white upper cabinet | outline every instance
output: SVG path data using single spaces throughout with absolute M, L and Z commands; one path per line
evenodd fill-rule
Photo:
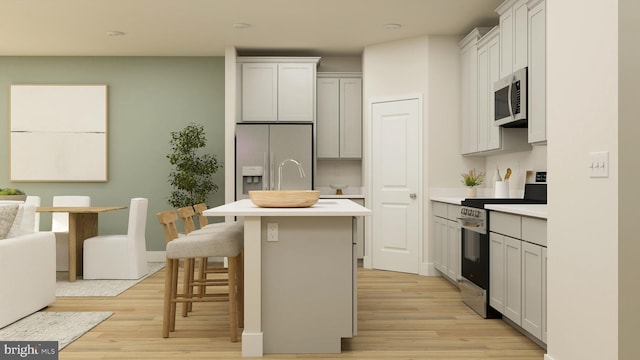
M 361 74 L 324 73 L 318 75 L 317 84 L 317 118 L 316 122 L 317 140 L 317 157 L 321 159 L 360 159 L 362 155 L 362 83 Z
M 461 99 L 461 123 L 460 150 L 462 154 L 470 154 L 478 152 L 478 46 L 478 40 L 489 31 L 489 28 L 476 28 L 469 33 L 459 44 L 460 49 Z
M 242 64 L 241 79 L 241 121 L 272 122 L 278 121 L 287 122 L 313 122 L 315 118 L 316 69 L 319 58 L 290 58 L 268 57 L 238 57 L 237 61 Z
M 512 152 L 530 150 L 531 147 L 527 141 L 527 129 L 503 128 L 494 125 L 494 95 L 493 86 L 494 82 L 500 79 L 500 47 L 501 29 L 495 27 L 489 31 L 489 28 L 476 28 L 459 43 L 460 48 L 461 78 L 461 111 L 460 132 L 461 151 L 462 155 L 488 155 L 500 152 Z
M 304 121 L 311 122 L 314 120 L 315 108 L 315 93 L 316 63 L 285 63 L 283 64 L 278 64 L 278 121 Z
M 478 44 L 478 151 L 484 151 L 500 149 L 501 145 L 501 132 L 502 128 L 494 125 L 494 105 L 495 107 L 493 87 L 494 82 L 500 79 L 499 69 L 500 59 L 500 44 L 499 40 L 500 36 L 500 31 L 498 27 L 495 27 L 480 40 Z
M 529 54 L 528 67 L 528 139 L 529 143 L 546 144 L 546 33 L 546 11 L 545 0 L 530 0 L 527 4 L 529 8 L 528 15 L 528 38 Z
M 242 94 L 242 121 L 277 121 L 278 117 L 278 96 L 278 83 L 277 64 L 273 63 L 247 63 L 242 65 L 242 84 L 241 88 Z
M 501 59 L 500 64 L 500 77 L 504 77 L 521 68 L 527 67 L 528 61 L 528 34 L 528 13 L 527 0 L 506 0 L 495 10 L 500 16 L 499 24 L 501 33 L 500 40 Z

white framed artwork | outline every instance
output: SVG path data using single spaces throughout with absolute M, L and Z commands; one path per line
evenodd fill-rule
M 11 182 L 108 182 L 107 165 L 107 85 L 11 85 L 10 136 L 10 172 Z

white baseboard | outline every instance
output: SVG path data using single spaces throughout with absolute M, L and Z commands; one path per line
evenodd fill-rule
M 553 360 L 553 359 L 550 355 L 546 354 L 544 356 L 544 360 Z
M 255 333 L 251 333 L 245 330 L 242 335 L 242 357 L 263 357 L 263 332 Z
M 420 264 L 419 273 L 419 275 L 430 276 L 441 276 L 441 272 L 437 271 L 433 263 L 431 262 L 424 262 Z
M 149 262 L 165 262 L 166 260 L 166 252 L 164 251 L 147 251 L 146 255 L 148 263 Z

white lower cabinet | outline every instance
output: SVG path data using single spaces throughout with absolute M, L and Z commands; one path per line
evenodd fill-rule
M 490 291 L 489 301 L 491 306 L 511 321 L 539 340 L 546 344 L 547 329 L 546 302 L 547 267 L 546 230 L 546 220 L 497 212 L 492 212 L 490 216 Z
M 526 242 L 522 242 L 522 322 L 521 327 L 539 339 L 542 339 L 542 310 L 543 296 L 542 291 L 543 287 L 543 260 L 542 247 L 537 245 Z
M 489 301 L 491 306 L 500 313 L 504 313 L 505 285 L 505 243 L 504 236 L 496 233 L 491 232 L 489 237 L 490 245 L 490 272 L 489 291 L 490 295 Z
M 434 215 L 433 220 L 434 230 L 433 234 L 434 252 L 434 267 L 445 276 L 456 283 L 461 273 L 461 254 L 460 249 L 461 233 L 461 229 L 457 219 L 461 206 L 439 202 L 433 202 Z
M 522 287 L 522 279 L 521 275 L 522 261 L 522 241 L 520 240 L 505 236 L 505 309 L 503 315 L 511 320 L 519 326 L 522 322 L 522 295 L 521 291 Z
M 461 274 L 461 252 L 460 248 L 461 234 L 461 228 L 458 221 L 449 219 L 447 222 L 447 234 L 448 256 L 448 262 L 447 275 L 451 280 L 457 281 Z

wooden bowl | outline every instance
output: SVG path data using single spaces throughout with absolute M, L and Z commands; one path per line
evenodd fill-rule
M 313 206 L 319 199 L 320 192 L 316 190 L 269 190 L 267 191 L 249 191 L 249 196 L 252 202 L 259 207 L 274 208 L 300 208 Z

